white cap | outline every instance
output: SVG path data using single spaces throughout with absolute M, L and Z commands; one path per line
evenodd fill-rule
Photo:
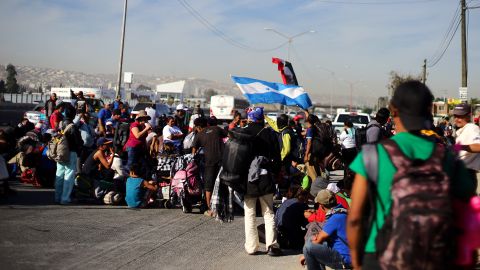
M 184 104 L 179 104 L 178 106 L 177 104 L 176 110 L 185 110 L 185 108 Z

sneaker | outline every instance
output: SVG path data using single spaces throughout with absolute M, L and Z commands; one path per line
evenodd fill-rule
M 269 246 L 268 249 L 267 254 L 270 256 L 282 256 L 283 254 L 282 250 L 279 248 L 273 245 Z

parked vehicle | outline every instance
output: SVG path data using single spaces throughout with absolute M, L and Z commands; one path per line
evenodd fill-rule
M 369 115 L 365 113 L 347 112 L 343 112 L 337 114 L 334 121 L 332 122 L 333 126 L 339 126 L 339 125 L 343 126 L 345 121 L 350 121 L 353 123 L 354 127 L 359 128 L 364 127 L 369 123 L 371 119 Z
M 216 95 L 211 97 L 210 108 L 210 116 L 215 116 L 219 120 L 226 120 L 230 121 L 233 120 L 235 110 L 236 111 L 240 111 L 246 109 L 250 105 L 248 101 L 244 99 L 235 98 L 234 96 L 224 95 Z

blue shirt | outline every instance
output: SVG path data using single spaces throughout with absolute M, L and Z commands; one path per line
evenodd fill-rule
M 346 263 L 351 264 L 351 259 L 347 242 L 346 227 L 347 213 L 337 213 L 332 215 L 326 220 L 323 230 L 329 235 L 329 239 L 333 242 L 332 249 L 336 250 L 343 258 Z M 342 204 L 338 204 L 334 209 L 343 208 Z
M 98 118 L 101 119 L 103 125 L 105 125 L 107 119 L 111 118 L 112 114 L 113 113 L 109 110 L 104 108 L 100 110 L 98 114 Z
M 143 201 L 144 192 L 145 192 L 143 188 L 143 181 L 145 181 L 141 178 L 134 177 L 130 177 L 127 179 L 126 186 L 126 195 L 125 200 L 129 208 L 137 208 L 141 206 Z

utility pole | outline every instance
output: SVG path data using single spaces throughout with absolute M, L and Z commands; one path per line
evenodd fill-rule
M 120 59 L 119 63 L 119 67 L 118 82 L 116 92 L 116 98 L 120 97 L 120 91 L 122 76 L 123 55 L 124 51 L 124 47 L 125 29 L 126 22 L 127 6 L 127 1 L 129 0 L 125 0 L 124 5 L 124 13 L 122 25 L 121 40 Z
M 466 0 L 461 0 L 461 28 L 462 26 L 461 33 L 461 40 L 462 60 L 462 87 L 467 87 L 467 79 L 468 73 L 467 61 L 467 57 L 466 30 L 466 15 L 465 17 L 466 9 Z
M 427 63 L 427 59 L 424 59 L 423 72 L 423 82 L 425 85 L 426 81 L 426 73 Z

